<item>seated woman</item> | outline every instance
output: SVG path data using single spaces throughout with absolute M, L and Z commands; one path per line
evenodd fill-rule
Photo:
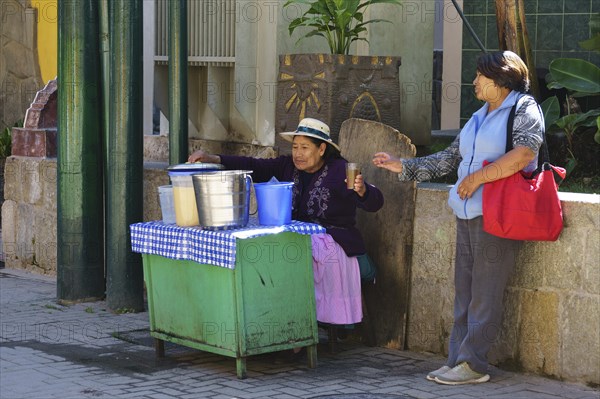
M 346 160 L 341 157 L 339 148 L 330 137 L 329 127 L 317 119 L 305 118 L 300 123 L 296 131 L 281 133 L 282 138 L 292 142 L 292 154 L 272 159 L 261 159 L 246 157 L 209 154 L 199 150 L 190 155 L 188 162 L 222 163 L 227 169 L 252 169 L 254 182 L 264 182 L 274 177 L 281 181 L 294 181 L 292 200 L 292 219 L 319 224 L 326 228 L 326 234 L 312 235 L 312 242 L 317 320 L 322 323 L 339 324 L 353 324 L 362 321 L 361 280 L 357 256 L 363 256 L 366 252 L 362 236 L 355 225 L 356 208 L 371 212 L 379 210 L 383 204 L 383 195 L 375 186 L 365 183 L 361 174 L 355 178 L 354 189 L 348 189 L 345 180 Z

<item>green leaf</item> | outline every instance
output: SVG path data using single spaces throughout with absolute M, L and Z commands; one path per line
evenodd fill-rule
M 555 123 L 558 127 L 565 130 L 572 131 L 573 127 L 573 125 L 577 117 L 577 114 L 569 114 L 571 115 L 566 115 L 561 118 L 557 119 Z
M 555 78 L 553 77 L 551 72 L 548 72 L 545 76 L 545 80 L 547 84 L 547 88 L 550 89 L 559 89 L 564 88 L 559 84 L 557 83 Z
M 342 2 L 346 5 L 345 9 L 348 14 L 352 15 L 356 14 L 360 5 L 360 0 L 347 0 Z
M 597 130 L 594 136 L 594 140 L 599 144 L 600 144 L 600 116 L 598 116 L 598 118 L 596 120 Z
M 2 132 L 0 135 L 0 159 L 2 159 L 6 158 L 11 155 L 11 146 L 12 142 L 11 135 L 11 129 L 7 126 Z
M 571 97 L 578 98 L 588 97 L 592 96 L 596 96 L 599 94 L 597 93 L 592 93 L 576 92 L 572 92 L 570 95 Z
M 401 0 L 370 0 L 372 1 L 367 1 L 361 4 L 360 8 L 366 7 L 375 4 L 384 4 L 401 5 Z
M 544 117 L 544 121 L 547 130 L 551 126 L 557 121 L 560 116 L 560 106 L 558 98 L 556 96 L 552 96 L 544 101 L 541 105 L 542 110 Z
M 593 109 L 585 113 L 576 113 L 564 116 L 556 121 L 555 123 L 559 128 L 564 129 L 568 133 L 572 133 L 579 127 L 593 127 L 596 123 L 596 119 L 600 114 L 600 109 Z
M 580 47 L 586 50 L 591 51 L 600 51 L 600 33 L 599 33 L 594 36 L 584 41 L 580 41 L 579 43 Z
M 565 169 L 568 176 L 573 170 L 574 170 L 577 165 L 577 160 L 574 158 L 569 157 L 565 166 Z
M 600 93 L 600 68 L 593 64 L 581 59 L 559 58 L 552 61 L 549 66 L 550 72 L 554 80 L 563 87 L 572 90 L 589 93 Z
M 596 120 L 599 115 L 600 117 L 600 109 L 593 109 L 583 114 L 576 114 L 581 116 L 580 117 L 580 118 L 576 120 L 576 122 L 579 126 L 592 127 L 596 126 Z

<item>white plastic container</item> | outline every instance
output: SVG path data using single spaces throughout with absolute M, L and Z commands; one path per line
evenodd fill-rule
M 186 227 L 199 225 L 198 213 L 197 209 L 194 189 L 191 175 L 196 172 L 179 172 L 169 171 L 169 176 L 171 180 L 173 188 L 173 196 L 175 216 L 175 221 L 178 226 Z
M 162 219 L 163 223 L 168 224 L 172 224 L 176 223 L 176 219 L 174 206 L 173 187 L 172 185 L 167 185 L 163 186 L 159 186 L 158 189 L 160 204 L 162 215 Z
M 175 223 L 179 226 L 185 227 L 190 226 L 195 226 L 199 225 L 198 213 L 194 188 L 192 178 L 192 174 L 202 171 L 210 171 L 219 170 L 224 168 L 222 164 L 200 163 L 185 164 L 181 164 L 169 166 L 167 170 L 173 186 L 173 196 L 175 215 Z

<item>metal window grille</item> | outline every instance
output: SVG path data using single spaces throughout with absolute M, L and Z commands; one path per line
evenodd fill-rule
M 188 41 L 188 64 L 202 66 L 208 65 L 217 66 L 232 66 L 235 62 L 235 34 L 236 0 L 187 0 Z M 155 0 L 155 20 L 156 26 L 155 33 L 156 37 L 155 62 L 159 64 L 168 64 L 168 41 L 169 23 L 168 19 L 169 0 Z

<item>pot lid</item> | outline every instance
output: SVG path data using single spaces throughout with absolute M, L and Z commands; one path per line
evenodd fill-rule
M 206 170 L 221 170 L 225 168 L 222 164 L 208 163 L 202 163 L 198 162 L 196 163 L 188 163 L 172 165 L 167 168 L 168 171 L 177 172 L 201 171 Z

